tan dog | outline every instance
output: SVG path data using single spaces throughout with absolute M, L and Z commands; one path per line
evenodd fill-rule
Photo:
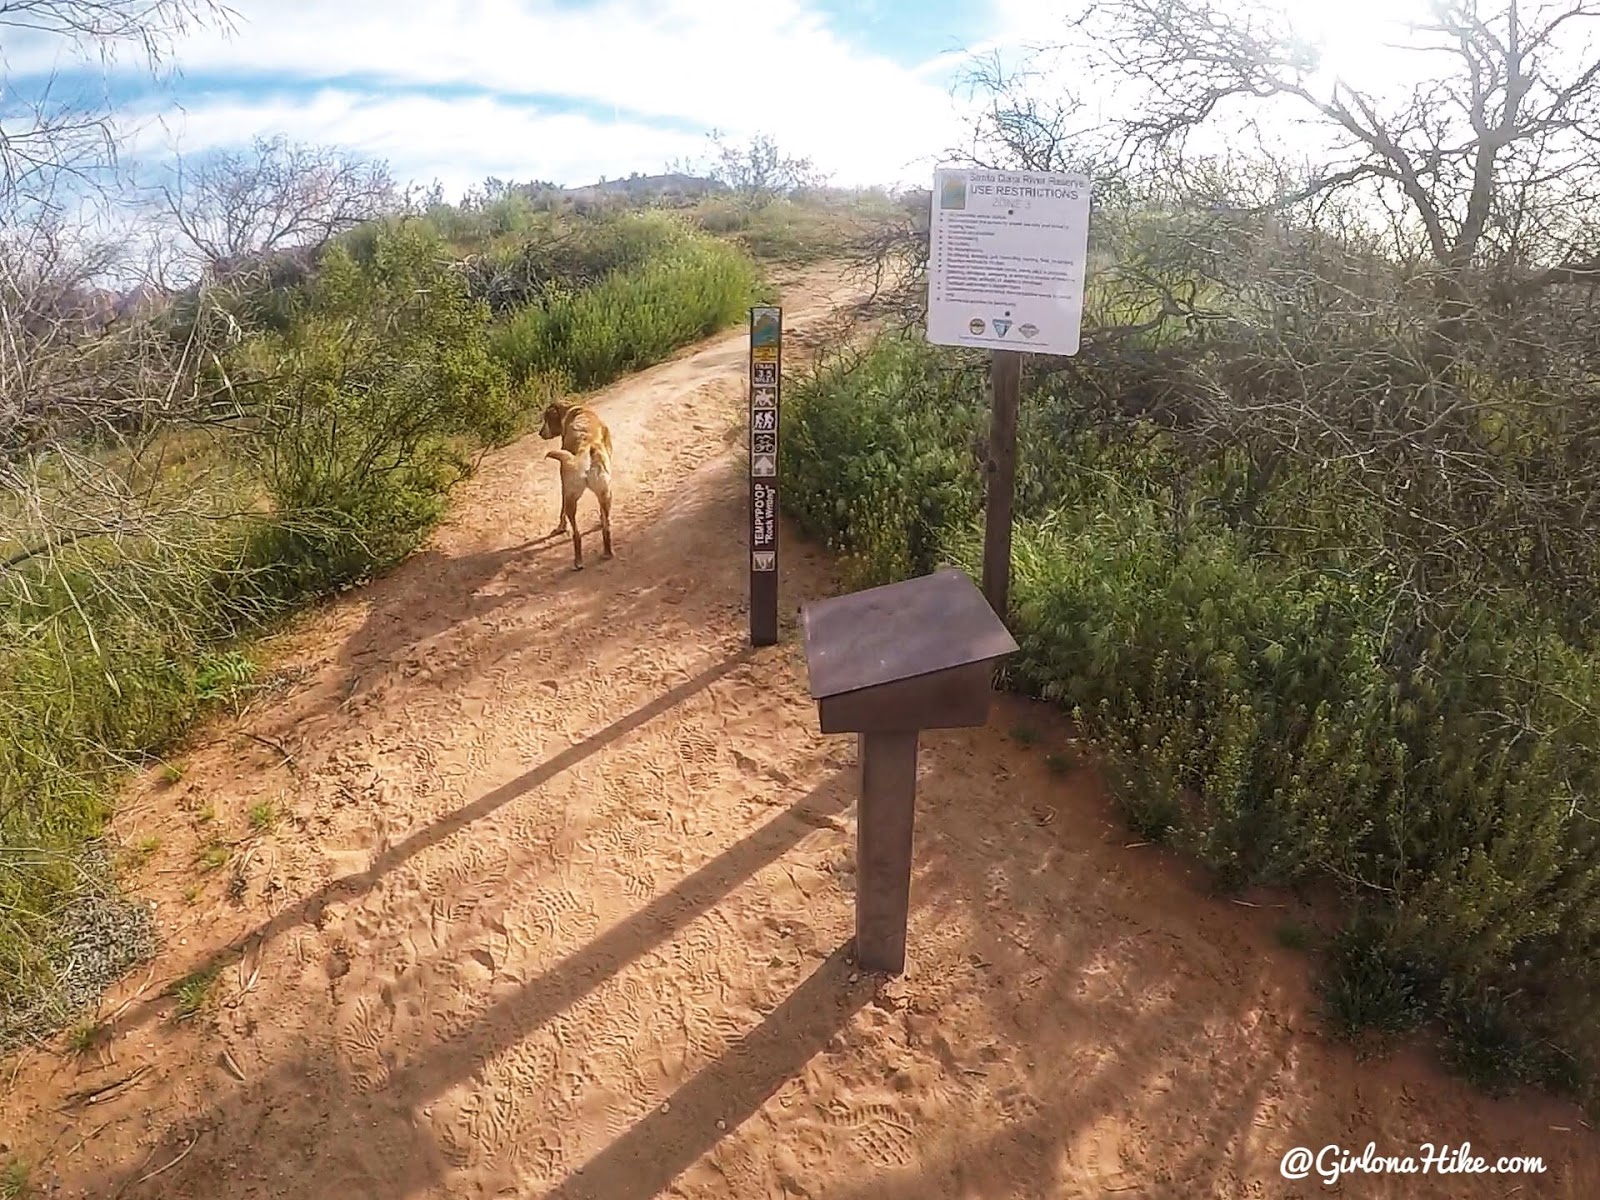
M 549 536 L 558 536 L 570 526 L 574 555 L 574 569 L 583 569 L 582 540 L 576 513 L 578 503 L 586 489 L 593 492 L 599 501 L 604 558 L 613 557 L 610 517 L 611 500 L 610 475 L 612 445 L 608 428 L 595 411 L 583 406 L 558 403 L 551 403 L 545 411 L 539 435 L 546 440 L 561 437 L 562 449 L 548 452 L 546 457 L 559 461 L 562 494 L 560 520 Z

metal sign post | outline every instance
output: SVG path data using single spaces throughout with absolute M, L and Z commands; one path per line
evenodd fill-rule
M 985 598 L 1003 621 L 1008 614 L 1017 424 L 1023 354 L 1073 355 L 1079 351 L 1091 184 L 1084 176 L 1052 173 L 941 169 L 935 172 L 931 212 L 927 338 L 935 344 L 991 350 L 992 397 L 982 585 Z
M 782 328 L 781 307 L 757 307 L 751 309 L 749 417 L 750 443 L 749 493 L 750 567 L 750 634 L 752 646 L 774 645 L 778 640 L 778 483 L 777 476 Z

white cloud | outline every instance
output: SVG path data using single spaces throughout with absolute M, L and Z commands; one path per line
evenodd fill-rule
M 137 146 L 145 156 L 246 142 L 258 132 L 339 144 L 386 157 L 402 178 L 441 179 L 452 194 L 491 173 L 510 178 L 542 177 L 573 184 L 660 166 L 706 149 L 701 132 L 717 126 L 734 136 L 767 131 L 790 153 L 809 155 L 839 183 L 921 183 L 946 150 L 966 140 L 959 107 L 942 82 L 962 63 L 960 54 L 941 54 L 910 68 L 864 51 L 800 0 L 603 0 L 588 4 L 521 0 L 231 0 L 242 19 L 232 36 L 205 29 L 179 42 L 175 59 L 193 80 L 237 77 L 282 85 L 254 94 L 234 89 L 208 95 L 189 88 L 185 113 L 166 113 L 166 130 L 153 128 L 154 108 L 130 115 L 146 126 Z M 1374 64 L 1375 21 L 1417 0 L 1346 0 L 1333 10 L 1321 0 L 1290 0 L 1295 14 L 1331 40 L 1337 64 L 1354 69 Z M 1027 0 L 986 0 L 988 35 L 971 49 L 982 52 L 1060 39 L 1067 33 L 1064 5 Z M 62 63 L 59 52 L 26 40 L 6 47 L 12 73 Z M 1039 83 L 1080 92 L 1102 90 L 1065 64 Z M 418 90 L 453 86 L 486 91 L 472 98 L 447 98 Z M 124 55 L 124 70 L 138 70 L 135 59 Z M 576 102 L 584 115 L 560 112 Z
M 388 160 L 397 176 L 426 183 L 437 177 L 451 199 L 490 175 L 511 179 L 545 178 L 574 183 L 660 168 L 673 158 L 700 152 L 703 139 L 634 122 L 602 123 L 580 115 L 542 113 L 523 105 L 484 98 L 446 100 L 416 94 L 387 98 L 329 88 L 309 96 L 302 102 L 271 101 L 254 104 L 231 101 L 205 105 L 177 115 L 135 114 L 129 157 L 157 162 L 176 153 L 188 155 L 244 142 L 256 135 L 286 134 L 296 140 L 353 147 Z
M 562 175 L 637 144 L 640 156 L 611 170 L 648 169 L 681 152 L 677 135 L 658 132 L 647 142 L 637 136 L 646 126 L 519 117 L 512 97 L 576 101 L 706 130 L 716 126 L 734 135 L 768 131 L 790 152 L 809 155 L 842 183 L 896 182 L 924 177 L 933 157 L 960 137 L 960 127 L 948 92 L 925 74 L 855 48 L 796 0 L 611 0 L 579 7 L 490 0 L 344 0 L 337 6 L 305 0 L 235 0 L 243 20 L 231 38 L 207 30 L 180 43 L 177 58 L 190 76 L 246 71 L 302 80 L 334 80 L 350 74 L 381 78 L 395 90 L 374 93 L 367 108 L 322 96 L 304 103 L 262 105 L 259 112 L 287 132 L 379 150 L 380 143 L 404 151 L 393 158 L 422 160 L 435 144 L 450 154 L 437 161 L 441 170 L 457 155 L 488 161 L 525 161 L 535 173 L 580 182 Z M 403 88 L 464 84 L 502 93 L 503 101 L 421 102 Z M 224 119 L 253 120 L 235 104 L 190 113 L 189 130 L 218 129 Z M 456 113 L 452 137 L 441 139 L 447 110 Z M 412 141 L 412 122 L 421 122 L 421 143 Z M 524 138 L 514 146 L 497 139 Z

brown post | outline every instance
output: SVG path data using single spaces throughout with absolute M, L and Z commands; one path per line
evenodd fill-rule
M 910 896 L 918 745 L 920 730 L 977 727 L 989 720 L 993 664 L 1019 649 L 970 577 L 956 569 L 941 569 L 931 574 L 806 604 L 801 619 L 811 696 L 817 701 L 821 732 L 858 734 L 859 800 L 856 841 L 856 957 L 863 969 L 898 974 L 904 969 Z
M 1018 351 L 996 350 L 991 355 L 991 408 L 982 582 L 982 591 L 991 608 L 1002 621 L 1007 620 L 1011 562 L 1012 531 L 1016 465 L 1016 438 L 1020 391 L 1022 353 Z
M 859 965 L 866 970 L 900 974 L 905 965 L 913 843 L 918 731 L 859 732 L 858 753 L 861 780 L 857 826 L 856 952 Z
M 750 570 L 750 645 L 760 647 L 778 643 L 779 522 L 778 449 L 781 376 L 782 308 L 764 306 L 751 309 L 750 322 L 749 438 L 750 442 L 749 490 Z

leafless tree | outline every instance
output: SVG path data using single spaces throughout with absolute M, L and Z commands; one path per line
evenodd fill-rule
M 709 136 L 712 148 L 709 162 L 698 168 L 708 177 L 728 188 L 746 202 L 759 205 L 804 189 L 822 186 L 827 180 L 826 174 L 817 169 L 811 158 L 787 155 L 770 135 L 758 132 L 743 145 L 736 145 L 721 131 L 713 130 Z M 681 164 L 677 169 L 690 173 L 694 168 Z
M 288 250 L 317 246 L 397 205 L 398 197 L 394 182 L 385 163 L 335 149 L 295 143 L 283 137 L 258 138 L 248 150 L 216 152 L 174 168 L 172 181 L 161 186 L 161 206 L 183 240 L 193 266 L 218 272 L 250 260 Z
M 1082 98 L 1068 90 L 1050 87 L 1036 59 L 1049 57 L 1048 50 L 1039 50 L 1019 61 L 1009 60 L 996 51 L 967 63 L 958 85 L 974 108 L 968 146 L 951 150 L 950 158 L 981 168 L 1044 172 L 1089 170 L 1090 166 L 1086 152 L 1090 143 L 1085 134 L 1093 129 Z
M 0 117 L 0 223 L 32 218 L 32 211 L 59 201 L 64 179 L 82 186 L 115 161 L 115 139 L 106 107 L 77 98 L 59 98 L 47 87 L 32 97 L 12 95 L 8 113 Z M 162 67 L 176 38 L 200 25 L 231 28 L 235 14 L 220 0 L 8 0 L 0 5 L 0 27 L 42 36 L 40 42 L 109 60 L 129 46 L 141 51 L 152 70 Z
M 0 26 L 63 38 L 106 57 L 114 56 L 121 45 L 132 43 L 143 50 L 151 64 L 158 64 L 167 56 L 174 38 L 197 26 L 220 22 L 231 24 L 233 12 L 216 0 L 8 0 L 0 9 Z
M 1141 89 L 1139 109 L 1117 123 L 1124 148 L 1133 153 L 1181 149 L 1193 133 L 1229 116 L 1251 116 L 1273 106 L 1321 133 L 1328 146 L 1325 159 L 1274 200 L 1280 205 L 1355 196 L 1385 231 L 1390 255 L 1431 268 L 1443 310 L 1440 332 L 1446 349 L 1465 334 L 1474 278 L 1492 274 L 1511 297 L 1600 276 L 1600 7 L 1591 0 L 1435 0 L 1394 51 L 1412 56 L 1416 72 L 1386 88 L 1359 88 L 1339 78 L 1319 87 L 1317 57 L 1273 11 L 1252 0 L 1112 0 L 1096 8 L 1089 45 L 1101 65 L 1129 79 L 1156 82 Z
M 125 199 L 113 185 L 119 139 L 109 109 L 86 102 L 53 100 L 48 86 L 0 117 L 0 502 L 0 566 L 9 566 L 88 535 L 128 532 L 137 489 L 125 487 L 144 444 L 138 438 L 168 412 L 201 410 L 194 402 L 198 347 L 135 317 L 148 288 L 128 297 L 106 290 L 106 280 L 125 264 L 128 248 L 96 227 L 98 218 Z M 176 38 L 199 25 L 231 27 L 232 13 L 216 0 L 10 0 L 0 5 L 0 29 L 27 30 L 48 46 L 107 59 L 132 46 L 154 70 L 164 64 Z M 121 445 L 130 474 L 90 466 L 82 445 Z

